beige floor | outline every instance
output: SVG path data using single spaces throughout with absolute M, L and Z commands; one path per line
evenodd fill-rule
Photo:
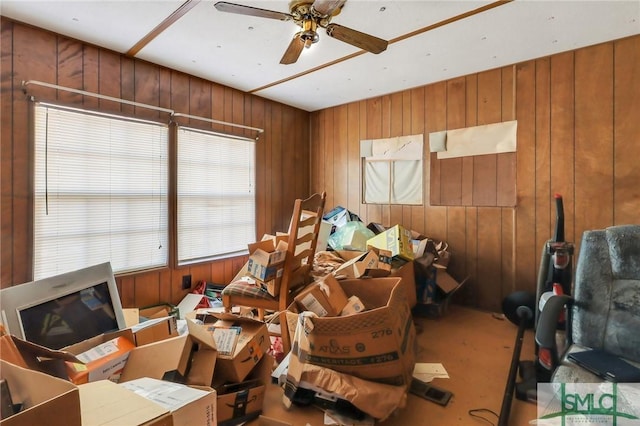
M 497 423 L 497 418 L 489 414 L 484 414 L 491 423 L 470 417 L 468 410 L 483 408 L 499 413 L 501 407 L 518 328 L 508 321 L 497 319 L 490 313 L 482 312 L 458 306 L 452 306 L 446 316 L 437 320 L 420 318 L 415 319 L 418 332 L 419 351 L 417 361 L 442 363 L 449 375 L 450 379 L 435 379 L 433 384 L 451 391 L 455 395 L 445 408 L 409 394 L 407 405 L 381 424 L 386 426 L 455 425 L 488 425 Z M 285 409 L 281 401 L 282 389 L 272 384 L 267 393 L 263 414 L 295 426 L 323 426 L 323 415 L 321 411 L 312 407 Z M 536 416 L 536 405 L 513 398 L 509 425 L 528 425 Z M 533 359 L 533 332 L 526 331 L 520 359 Z M 249 425 L 259 425 L 257 419 Z

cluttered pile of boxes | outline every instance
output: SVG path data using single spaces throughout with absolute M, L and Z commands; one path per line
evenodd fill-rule
M 2 393 L 3 400 L 1 425 L 129 425 L 235 425 L 256 417 L 261 412 L 265 390 L 273 365 L 273 360 L 268 354 L 268 336 L 265 324 L 259 321 L 228 314 L 197 315 L 195 310 L 183 321 L 166 311 L 157 313 L 158 317 L 115 332 L 103 334 L 59 350 L 46 348 L 5 333 L 0 336 Z M 187 327 L 184 333 L 177 332 L 179 321 Z
M 98 336 L 59 350 L 51 350 L 4 333 L 0 336 L 2 365 L 3 400 L 1 425 L 28 424 L 74 425 L 87 424 L 167 425 L 237 425 L 255 418 L 262 412 L 265 393 L 270 381 L 284 387 L 284 405 L 317 405 L 335 418 L 370 419 L 371 423 L 385 419 L 404 404 L 415 364 L 415 331 L 412 315 L 419 306 L 427 306 L 430 314 L 443 314 L 450 297 L 463 283 L 453 279 L 446 271 L 449 254 L 444 243 L 423 237 L 398 225 L 386 229 L 377 224 L 365 225 L 346 209 L 336 208 L 326 214 L 318 247 L 331 249 L 341 260 L 336 268 L 299 292 L 285 313 L 281 331 L 291 342 L 291 350 L 277 366 L 271 354 L 271 340 L 266 323 L 248 317 L 206 309 L 173 309 L 169 305 L 144 311 L 132 310 L 129 328 Z M 276 235 L 251 245 L 249 260 L 239 275 L 248 276 L 265 292 L 277 297 L 285 259 L 285 235 Z
M 372 249 L 379 255 L 381 267 L 403 277 L 408 292 L 413 314 L 418 316 L 439 317 L 446 313 L 453 295 L 462 287 L 469 277 L 457 281 L 447 270 L 451 257 L 447 242 L 425 236 L 415 231 L 406 228 L 399 224 L 387 228 L 377 223 L 364 224 L 359 217 L 341 206 L 336 206 L 324 216 L 324 220 L 330 224 L 330 236 L 326 239 L 328 247 L 339 259 L 338 270 L 332 269 L 334 274 L 339 276 L 346 271 L 348 278 L 355 278 L 372 276 L 372 272 L 365 271 L 364 267 L 373 256 Z M 351 273 L 352 262 L 356 262 L 360 266 Z
M 354 418 L 362 424 L 372 424 L 387 418 L 404 405 L 407 391 L 411 383 L 415 362 L 415 332 L 412 315 L 421 306 L 428 307 L 428 315 L 443 316 L 452 295 L 465 283 L 457 281 L 446 272 L 450 256 L 445 243 L 422 236 L 399 225 L 385 228 L 378 224 L 364 225 L 355 215 L 338 206 L 324 216 L 330 230 L 328 234 L 320 237 L 321 245 L 326 243 L 333 256 L 341 259 L 329 273 L 323 268 L 321 277 L 298 293 L 285 313 L 285 331 L 291 339 L 291 350 L 272 375 L 274 381 L 284 387 L 284 404 L 311 405 L 321 408 L 339 424 L 349 424 Z

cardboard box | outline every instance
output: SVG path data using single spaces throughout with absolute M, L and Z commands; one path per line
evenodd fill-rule
M 244 381 L 237 383 L 226 384 L 222 383 L 214 386 L 217 392 L 217 414 L 218 426 L 237 425 L 254 419 L 259 416 L 262 411 L 267 384 L 269 383 L 271 370 L 274 360 L 272 356 L 266 353 Z
M 367 310 L 359 313 L 343 317 L 323 317 L 308 319 L 309 324 L 303 324 L 305 331 L 302 338 L 307 339 L 306 346 L 310 348 L 302 361 L 328 368 L 364 379 L 398 386 L 410 383 L 415 361 L 415 330 L 406 292 L 400 277 L 345 280 L 340 283 L 346 295 L 359 297 Z M 286 313 L 287 323 L 290 335 L 293 336 L 298 322 L 298 304 L 291 304 Z
M 443 315 L 447 312 L 450 301 L 453 295 L 469 278 L 468 276 L 463 280 L 459 282 L 454 278 L 443 268 L 437 265 L 434 265 L 429 268 L 429 273 L 424 280 L 420 281 L 417 288 L 418 294 L 418 302 L 413 309 L 414 314 L 418 316 L 439 317 Z
M 139 317 L 147 319 L 155 319 L 173 315 L 174 316 L 178 316 L 179 312 L 177 307 L 173 305 L 165 303 L 153 305 L 147 307 L 139 308 Z
M 20 339 L 12 335 L 5 335 L 0 338 L 2 345 L 2 350 L 0 353 L 0 358 L 15 365 L 26 367 L 32 370 L 42 372 L 68 381 L 65 361 L 80 362 L 75 355 L 63 350 L 53 350 L 37 344 Z
M 66 380 L 61 379 L 36 371 L 14 365 L 4 360 L 0 360 L 0 378 L 6 380 L 14 404 L 19 403 L 24 404 L 21 411 L 0 421 L 0 425 L 7 426 L 40 425 L 63 426 L 81 426 L 81 411 L 78 387 Z
M 263 282 L 257 279 L 256 278 L 256 283 L 265 291 L 269 294 L 274 297 L 278 297 L 280 293 L 282 279 L 282 275 L 284 271 L 282 268 L 278 270 L 277 277 L 266 282 Z
M 0 324 L 0 358 L 13 364 L 24 368 L 28 368 L 25 360 L 16 345 L 14 340 L 12 336 L 7 333 L 2 324 Z
M 327 275 L 323 279 L 308 286 L 295 297 L 294 302 L 299 306 L 300 310 L 307 310 L 313 312 L 320 317 L 331 316 L 338 316 L 348 301 L 348 297 L 343 290 L 340 283 L 331 275 Z
M 328 212 L 324 214 L 323 219 L 331 224 L 333 229 L 331 233 L 335 232 L 335 229 L 339 228 L 343 226 L 350 221 L 350 217 L 349 213 L 347 209 L 341 206 L 337 206 Z
M 211 387 L 189 386 L 146 377 L 119 384 L 123 388 L 156 404 L 168 410 L 173 420 L 173 426 L 210 425 L 217 425 L 216 412 L 217 408 L 216 393 Z
M 357 296 L 353 295 L 348 298 L 347 303 L 341 312 L 339 316 L 345 316 L 354 314 L 362 312 L 366 309 L 364 305 L 360 299 Z
M 95 382 L 79 385 L 80 405 L 82 413 L 82 425 L 87 426 L 103 425 L 116 426 L 122 425 L 133 426 L 143 425 L 148 426 L 170 426 L 174 424 L 171 414 L 168 409 L 132 392 L 117 384 L 107 380 L 103 380 Z
M 411 240 L 411 232 L 400 225 L 395 225 L 395 226 L 371 238 L 367 241 L 367 245 L 370 246 L 391 251 L 392 256 L 397 256 L 403 259 L 410 261 L 414 259 L 414 255 Z
M 223 355 L 219 353 L 216 364 L 215 377 L 219 380 L 236 383 L 242 382 L 270 349 L 270 339 L 267 327 L 265 323 L 245 317 L 241 317 L 230 313 L 212 313 L 204 317 L 199 316 L 205 323 L 202 327 L 203 331 L 212 336 L 214 327 L 240 327 L 240 332 L 232 355 Z
M 79 384 L 101 380 L 105 379 L 117 382 L 129 356 L 130 351 L 135 348 L 134 342 L 122 335 L 93 346 L 88 350 L 75 354 L 80 362 L 73 362 L 67 361 L 67 371 L 69 379 L 72 383 Z M 66 349 L 73 353 L 77 348 L 70 347 Z
M 172 381 L 183 382 L 190 385 L 210 386 L 212 381 L 217 358 L 217 352 L 213 336 L 200 326 L 191 321 L 187 320 L 188 334 L 137 347 L 130 352 L 129 358 L 120 378 L 120 383 L 143 377 L 147 377 Z
M 158 341 L 178 336 L 179 334 L 177 328 L 177 318 L 174 316 L 168 316 L 168 317 L 153 319 L 139 323 L 131 327 L 133 334 L 134 342 L 135 346 L 141 346 Z
M 286 256 L 286 243 L 279 241 L 276 246 L 273 239 L 266 239 L 249 245 L 249 250 L 250 254 L 247 266 L 247 270 L 250 275 L 263 282 L 266 282 L 282 276 L 283 269 Z
M 248 263 L 248 271 L 250 275 L 261 281 L 265 282 L 282 276 L 284 264 L 284 260 L 286 252 L 280 252 L 276 251 L 270 253 L 260 249 L 257 249 L 250 257 Z
M 371 248 L 368 252 L 347 252 L 343 251 L 339 252 L 349 255 L 352 253 L 361 253 L 361 254 L 348 260 L 333 272 L 333 275 L 337 277 L 351 279 L 365 277 L 379 277 L 388 276 L 391 271 L 391 252 L 387 250 L 383 250 L 375 248 Z
M 415 261 L 409 261 L 404 263 L 399 267 L 394 268 L 391 273 L 391 277 L 392 276 L 402 277 L 402 284 L 405 288 L 407 294 L 409 306 L 412 308 L 416 305 L 417 301 L 416 276 L 416 266 Z

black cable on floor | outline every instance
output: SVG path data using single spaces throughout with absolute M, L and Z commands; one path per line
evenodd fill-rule
M 495 412 L 489 409 L 485 408 L 481 408 L 477 409 L 472 409 L 468 411 L 468 414 L 473 417 L 475 417 L 488 423 L 494 426 L 497 424 L 495 423 L 489 419 L 478 414 L 476 413 L 488 413 L 493 415 L 498 419 L 499 419 L 499 415 Z

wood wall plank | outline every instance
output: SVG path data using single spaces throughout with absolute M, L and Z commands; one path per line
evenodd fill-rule
M 334 199 L 334 203 L 342 206 L 346 208 L 348 204 L 348 185 L 344 185 L 348 178 L 349 154 L 349 147 L 347 143 L 336 143 L 333 152 L 334 163 L 333 161 L 334 181 L 335 183 L 333 187 Z M 348 125 L 347 121 L 349 117 L 347 105 L 337 107 L 333 117 L 335 124 L 333 138 L 338 141 L 349 141 Z
M 614 110 L 614 166 L 614 215 L 613 222 L 619 224 L 638 223 L 640 208 L 640 168 L 637 163 L 637 158 L 640 130 L 640 95 L 637 89 L 640 88 L 640 51 L 636 38 L 630 38 L 619 41 L 614 44 L 614 97 L 615 101 Z M 636 90 L 629 90 L 629 88 L 636 88 Z
M 336 206 L 335 195 L 335 186 L 341 184 L 335 180 L 334 169 L 334 163 L 335 159 L 334 152 L 336 144 L 333 143 L 335 135 L 334 134 L 334 117 L 335 109 L 331 108 L 326 111 L 324 115 L 324 143 L 323 147 L 324 163 L 324 170 L 323 170 L 325 186 L 328 190 L 327 192 L 326 205 L 328 210 Z
M 3 21 L 0 27 L 0 115 L 2 122 L 0 129 L 0 253 L 0 288 L 6 287 L 12 282 L 13 272 L 13 223 L 14 219 L 13 210 L 12 162 L 13 158 L 13 126 L 12 107 L 14 100 L 14 95 L 18 92 L 13 89 L 13 59 L 12 55 L 13 43 L 13 23 L 9 21 Z
M 11 168 L 13 172 L 10 182 L 12 183 L 12 206 L 13 210 L 11 250 L 13 255 L 12 283 L 22 283 L 32 280 L 32 270 L 24 266 L 32 264 L 33 249 L 31 240 L 25 237 L 32 235 L 33 206 L 31 197 L 32 191 L 32 176 L 33 150 L 29 140 L 29 117 L 31 104 L 21 92 L 21 82 L 31 80 L 55 82 L 57 77 L 57 38 L 44 35 L 35 28 L 21 26 L 16 24 L 13 33 L 13 49 L 21 52 L 19 56 L 13 55 L 13 88 L 14 92 L 12 118 L 12 161 Z M 36 89 L 39 100 L 55 100 L 55 90 L 47 89 Z
M 499 69 L 485 72 L 478 74 L 478 90 L 477 109 L 478 125 L 497 123 L 502 121 L 502 110 L 501 73 Z M 497 154 L 474 156 L 473 179 L 473 201 L 476 206 L 497 206 Z
M 299 164 L 301 160 L 299 150 L 293 149 L 299 133 L 299 122 L 294 114 L 289 113 L 288 107 L 284 107 L 282 113 L 282 143 L 280 156 L 282 160 L 282 177 L 291 179 L 291 185 L 283 185 L 282 192 L 282 207 L 283 211 L 288 211 L 292 214 L 293 205 L 296 198 L 296 185 L 295 183 L 298 179 L 299 174 L 297 170 Z M 289 219 L 285 219 L 285 223 L 281 224 L 281 231 L 286 232 L 288 228 L 289 222 L 291 216 L 289 214 Z
M 160 88 L 160 78 L 159 67 L 146 62 L 139 62 L 135 64 L 134 73 L 134 101 L 142 103 L 156 106 L 159 104 Z M 136 115 L 140 117 L 147 118 L 151 120 L 157 120 L 161 118 L 161 112 L 152 109 L 141 107 L 135 107 Z M 167 114 L 162 114 L 165 118 Z
M 383 116 L 382 111 L 382 98 L 378 97 L 379 98 L 373 98 L 366 101 L 367 118 L 366 125 L 366 139 L 378 139 L 383 137 L 382 129 L 383 131 L 382 120 Z M 368 217 L 370 222 L 381 223 L 383 222 L 382 205 L 368 204 L 366 206 L 366 217 Z
M 347 179 L 346 183 L 347 191 L 347 203 L 346 208 L 360 216 L 360 202 L 361 200 L 360 191 L 362 179 L 361 178 L 360 143 L 359 122 L 359 105 L 356 103 L 349 103 L 347 106 L 347 136 L 346 140 L 348 149 L 347 154 Z
M 99 49 L 93 46 L 86 46 L 82 46 L 83 51 L 82 58 L 83 62 L 82 67 L 82 86 L 83 90 L 98 94 L 100 89 L 99 74 L 100 53 Z M 99 106 L 99 99 L 91 96 L 84 96 L 83 103 L 83 107 L 89 109 L 97 109 Z
M 82 44 L 74 40 L 63 37 L 59 37 L 57 43 L 57 84 L 76 89 L 83 89 L 83 54 Z M 56 98 L 57 101 L 67 103 L 82 103 L 82 95 L 64 91 L 58 91 Z
M 614 164 L 613 125 L 613 43 L 608 43 L 575 52 L 575 210 L 576 231 L 580 236 L 584 230 L 603 228 L 613 223 Z M 593 207 L 597 199 L 597 208 Z
M 551 143 L 550 136 L 550 58 L 544 58 L 536 61 L 536 113 L 535 136 L 536 140 L 535 161 L 535 205 L 536 227 L 536 251 L 540 253 L 546 240 L 552 236 L 549 202 L 552 198 L 550 187 L 550 147 Z
M 575 185 L 574 178 L 574 160 L 575 156 L 574 133 L 574 52 L 567 52 L 551 58 L 550 92 L 551 108 L 550 112 L 551 120 L 550 134 L 551 138 L 550 163 L 550 185 L 551 195 L 560 194 L 563 198 L 565 214 L 564 222 L 565 226 L 565 240 L 570 241 L 576 241 L 574 226 L 574 202 L 573 189 Z M 551 203 L 551 225 L 555 230 L 556 218 L 555 203 Z M 551 239 L 553 234 L 549 234 L 547 238 Z
M 116 98 L 121 98 L 121 56 L 113 52 L 101 49 L 99 52 L 99 92 L 100 94 Z M 121 108 L 121 103 L 103 99 L 99 99 L 98 107 L 100 111 L 111 112 L 120 112 Z
M 465 77 L 466 99 L 466 106 L 464 127 L 472 127 L 477 125 L 478 79 L 476 74 Z M 470 206 L 474 205 L 473 195 L 474 181 L 474 157 L 467 156 L 462 158 L 462 166 L 461 177 L 462 181 L 461 198 L 461 205 Z
M 429 167 L 425 159 L 429 150 L 428 147 L 428 135 L 425 134 L 425 124 L 424 120 L 425 112 L 425 92 L 424 87 L 419 87 L 411 90 L 411 120 L 410 133 L 413 135 L 423 134 L 423 189 L 422 193 L 423 199 L 422 206 L 410 206 L 411 222 L 411 229 L 420 233 L 424 233 L 424 209 L 423 205 L 427 203 L 428 191 L 427 179 L 425 177 L 429 170 Z
M 536 246 L 535 221 L 535 191 L 536 187 L 535 170 L 535 110 L 535 76 L 536 64 L 534 60 L 517 66 L 516 75 L 516 88 L 517 92 L 516 107 L 516 117 L 518 121 L 517 138 L 518 143 L 517 152 L 517 195 L 515 248 L 517 255 L 515 260 L 516 270 L 515 277 L 517 290 L 535 289 L 536 275 L 540 259 Z
M 440 200 L 442 205 L 461 205 L 462 195 L 462 158 L 453 158 L 449 159 L 435 160 L 440 162 Z M 459 78 L 447 82 L 446 129 L 456 129 L 465 127 L 466 105 L 466 91 L 464 78 Z
M 516 204 L 516 153 L 503 153 L 497 155 L 496 161 L 497 171 L 496 204 L 500 206 L 505 206 L 514 207 Z M 510 66 L 501 69 L 502 109 L 502 121 L 510 121 L 516 119 L 515 113 L 516 107 L 515 78 L 516 66 Z

